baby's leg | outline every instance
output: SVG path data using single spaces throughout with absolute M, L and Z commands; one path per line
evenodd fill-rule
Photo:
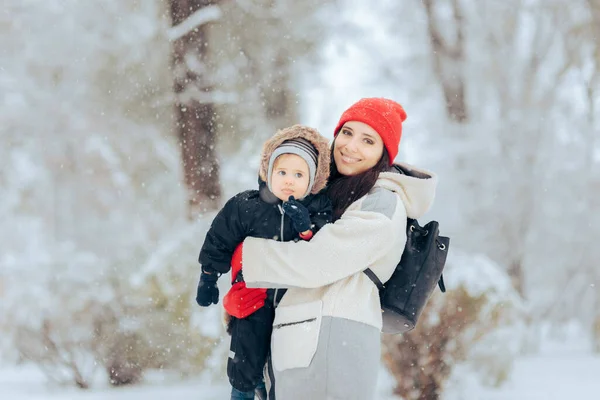
M 263 370 L 270 345 L 270 340 L 274 315 L 273 307 L 271 302 L 267 300 L 264 306 L 249 316 L 243 319 L 233 318 L 231 328 L 231 342 L 227 370 L 230 383 L 236 389 L 241 392 L 253 392 L 259 384 L 263 382 Z

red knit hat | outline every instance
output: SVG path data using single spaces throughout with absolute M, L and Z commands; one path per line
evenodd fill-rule
M 374 129 L 380 136 L 389 155 L 391 165 L 397 154 L 402 132 L 402 123 L 407 117 L 406 113 L 401 105 L 392 100 L 381 98 L 363 98 L 354 104 L 343 113 L 334 131 L 334 138 L 338 134 L 342 126 L 349 121 L 357 121 L 365 123 Z

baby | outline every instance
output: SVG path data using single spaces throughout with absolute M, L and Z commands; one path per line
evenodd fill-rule
M 314 129 L 300 125 L 295 125 L 278 132 L 264 144 L 259 175 L 259 189 L 242 192 L 230 199 L 216 216 L 207 234 L 199 256 L 202 271 L 196 299 L 199 305 L 206 306 L 218 303 L 219 293 L 216 283 L 220 275 L 229 272 L 234 250 L 248 236 L 284 241 L 297 240 L 309 240 L 315 232 L 331 220 L 331 204 L 325 193 L 319 193 L 325 186 L 329 175 L 330 155 L 328 141 Z M 266 398 L 263 379 L 263 369 L 269 352 L 274 310 L 286 289 L 246 289 L 249 296 L 264 296 L 264 306 L 242 311 L 235 316 L 229 316 L 227 323 L 231 339 L 227 371 L 232 388 L 232 398 L 254 398 L 255 391 L 259 398 Z M 232 290 L 244 285 L 242 274 L 232 270 Z

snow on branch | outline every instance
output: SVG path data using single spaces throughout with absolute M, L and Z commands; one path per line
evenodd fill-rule
M 211 5 L 202 8 L 190 15 L 189 17 L 179 24 L 171 28 L 167 31 L 167 35 L 170 41 L 174 41 L 184 36 L 199 26 L 207 23 L 213 21 L 220 19 L 222 15 L 221 9 L 215 5 Z

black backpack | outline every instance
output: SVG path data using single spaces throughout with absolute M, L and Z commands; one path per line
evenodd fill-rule
M 448 253 L 449 241 L 448 237 L 439 236 L 439 225 L 437 221 L 431 221 L 422 228 L 416 220 L 408 218 L 406 231 L 407 239 L 404 251 L 400 261 L 390 279 L 384 285 L 370 269 L 365 269 L 365 274 L 379 287 L 383 322 L 382 332 L 392 334 L 403 333 L 414 329 L 421 314 L 437 283 L 442 292 L 446 292 L 442 273 Z

